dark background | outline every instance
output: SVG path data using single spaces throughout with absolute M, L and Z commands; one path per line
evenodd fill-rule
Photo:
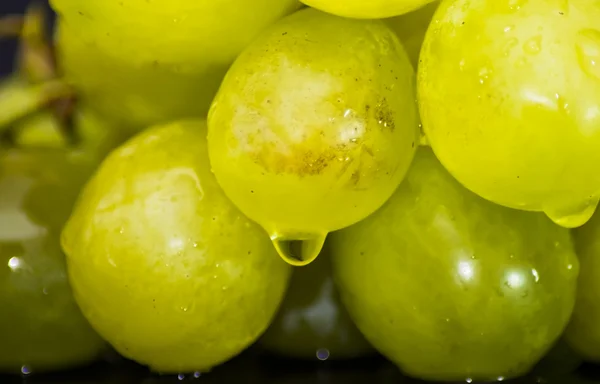
M 404 384 L 416 384 L 425 382 L 407 378 L 401 375 L 397 368 L 380 357 L 345 362 L 321 361 L 313 361 L 301 362 L 282 359 L 268 354 L 255 347 L 245 352 L 239 357 L 216 369 L 197 378 L 192 375 L 176 376 L 163 376 L 153 375 L 144 368 L 132 362 L 113 356 L 102 362 L 71 372 L 47 375 L 33 375 L 26 377 L 0 375 L 0 384 L 24 383 L 33 384 L 160 384 L 187 382 L 214 384 L 242 383 L 257 384 L 387 384 L 399 383 Z M 561 367 L 561 361 L 552 361 L 541 365 L 529 376 L 521 379 L 503 381 L 512 384 L 600 384 L 600 371 L 596 366 L 584 365 L 575 372 L 568 372 L 568 368 Z M 0 77 L 10 72 L 16 47 L 15 41 L 0 39 Z M 22 13 L 26 7 L 28 0 L 0 0 L 0 16 L 12 13 Z M 101 0 L 79 0 L 83 1 L 103 1 Z M 189 0 L 193 1 L 210 1 L 208 0 Z

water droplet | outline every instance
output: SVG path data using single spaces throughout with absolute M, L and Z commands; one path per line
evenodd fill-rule
M 503 30 L 506 33 L 510 32 L 514 27 L 513 25 L 507 25 L 509 26 L 505 26 Z
M 23 265 L 22 259 L 18 257 L 11 257 L 8 261 L 8 263 L 7 264 L 10 269 L 14 271 L 22 267 Z
M 194 377 L 195 378 L 199 378 L 201 376 L 201 372 L 197 371 L 196 372 L 195 371 L 193 375 Z
M 44 295 L 48 295 L 48 290 L 45 286 L 42 291 Z
M 575 46 L 579 64 L 583 72 L 592 77 L 600 80 L 600 31 L 593 29 L 584 29 L 579 31 L 576 37 L 576 42 Z
M 481 67 L 478 74 L 479 76 L 479 80 L 480 84 L 484 84 L 489 78 L 490 75 L 492 71 L 487 67 Z
M 327 234 L 323 234 L 305 235 L 307 234 L 288 235 L 284 236 L 280 235 L 275 235 L 271 236 L 272 241 L 275 248 L 284 261 L 293 266 L 304 266 L 309 264 L 317 258 L 324 244 Z
M 572 206 L 548 209 L 545 210 L 546 215 L 555 223 L 560 226 L 567 228 L 575 228 L 583 225 L 590 219 L 596 210 L 599 201 L 597 198 L 586 201 L 582 204 Z
M 181 381 L 185 379 L 185 375 L 181 373 L 179 375 L 178 373 L 177 379 Z
M 523 48 L 525 52 L 532 55 L 536 55 L 537 54 L 541 51 L 542 47 L 542 37 L 538 35 L 529 39 L 524 43 Z
M 509 38 L 506 42 L 504 48 L 504 56 L 509 56 L 513 48 L 518 45 L 518 39 L 513 37 L 514 38 Z
M 184 306 L 182 306 L 180 307 L 181 311 L 186 312 L 188 311 L 188 308 Z
M 534 276 L 534 280 L 536 283 L 539 282 L 539 274 L 537 270 L 536 269 L 532 269 L 531 271 L 533 276 Z
M 508 0 L 508 6 L 511 11 L 516 11 L 518 10 L 527 3 L 528 0 Z
M 504 379 L 504 377 L 503 376 L 499 376 L 497 379 L 497 381 L 503 381 Z
M 28 375 L 32 373 L 31 369 L 29 369 L 31 368 L 25 365 L 24 364 L 21 368 L 21 373 L 24 375 Z
M 198 247 L 198 243 L 196 242 L 193 243 L 193 248 L 197 248 Z
M 468 383 L 472 383 L 473 380 L 470 378 L 466 378 L 466 380 L 464 380 Z
M 318 360 L 324 361 L 328 359 L 330 355 L 330 354 L 329 350 L 325 348 L 321 348 L 316 351 L 316 356 Z
M 124 233 L 124 229 L 122 226 L 119 230 L 119 233 L 122 234 Z

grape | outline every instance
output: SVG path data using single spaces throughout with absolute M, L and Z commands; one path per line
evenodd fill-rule
M 434 1 L 414 11 L 395 17 L 389 18 L 385 20 L 388 24 L 396 33 L 400 40 L 404 45 L 412 64 L 415 69 L 418 67 L 418 63 L 420 51 L 425 35 L 435 11 L 439 5 L 439 1 Z
M 326 244 L 320 256 L 311 264 L 302 268 L 296 268 L 293 275 L 285 298 L 277 315 L 266 332 L 261 339 L 261 344 L 266 348 L 280 355 L 303 359 L 341 359 L 352 358 L 370 354 L 373 350 L 352 322 L 340 301 L 331 273 L 330 255 Z
M 67 258 L 71 282 L 82 311 L 93 326 L 120 353 L 161 373 L 204 371 L 233 357 L 252 343 L 267 327 L 283 297 L 291 268 L 279 259 L 263 231 L 240 213 L 223 194 L 210 170 L 206 147 L 206 122 L 187 121 L 152 128 L 135 137 L 109 155 L 83 191 L 71 217 L 63 231 L 62 242 Z
M 394 34 L 382 21 L 345 19 L 308 8 L 287 17 L 268 30 L 239 56 L 226 76 L 209 113 L 209 155 L 216 178 L 227 195 L 246 215 L 261 225 L 270 235 L 281 256 L 293 265 L 306 265 L 317 256 L 328 232 L 350 225 L 366 217 L 384 203 L 403 178 L 413 157 L 419 133 L 414 90 L 414 72 L 404 49 Z
M 415 10 L 434 0 L 371 0 L 367 1 L 363 0 L 301 0 L 303 3 L 326 12 L 345 17 L 370 19 L 383 18 L 400 15 Z
M 565 334 L 565 338 L 572 348 L 576 350 L 586 360 L 594 362 L 600 362 L 600 258 L 600 214 L 595 214 L 587 224 L 573 231 L 573 238 L 581 266 L 581 270 L 579 278 L 576 306 L 570 323 Z
M 241 50 L 255 38 L 258 33 L 281 17 L 299 8 L 297 0 L 224 0 L 202 1 L 178 0 L 105 0 L 99 1 L 77 0 L 51 0 L 54 10 L 59 14 L 56 37 L 59 64 L 68 79 L 76 86 L 82 97 L 100 113 L 134 129 L 141 129 L 155 123 L 196 116 L 204 118 L 213 97 L 228 67 Z
M 0 371 L 14 373 L 63 369 L 87 363 L 95 359 L 105 348 L 105 343 L 92 329 L 82 315 L 74 300 L 66 275 L 65 257 L 61 250 L 59 239 L 62 226 L 67 219 L 80 188 L 92 171 L 92 164 L 80 161 L 67 150 L 52 149 L 40 150 L 18 149 L 5 149 L 0 155 L 0 273 Z
M 600 115 L 597 111 L 600 103 L 600 69 L 596 64 L 600 47 L 600 2 L 584 0 L 556 1 L 537 0 L 521 1 L 451 0 L 442 2 L 427 33 L 422 49 L 418 77 L 418 100 L 425 133 L 430 144 L 443 165 L 465 186 L 482 197 L 501 205 L 519 209 L 544 212 L 560 226 L 577 227 L 586 222 L 594 212 L 600 196 L 600 176 L 596 166 L 600 161 Z
M 498 380 L 524 374 L 545 354 L 560 336 L 572 313 L 579 266 L 568 230 L 555 225 L 541 213 L 519 211 L 495 205 L 466 190 L 448 174 L 428 148 L 421 147 L 405 180 L 384 207 L 360 223 L 331 235 L 333 269 L 342 299 L 355 323 L 372 345 L 409 375 L 429 380 Z

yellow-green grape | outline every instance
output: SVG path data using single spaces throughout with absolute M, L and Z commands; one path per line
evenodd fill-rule
M 585 0 L 555 1 L 537 0 L 517 1 L 449 0 L 442 2 L 427 33 L 421 53 L 418 77 L 419 107 L 427 139 L 443 165 L 465 186 L 482 197 L 502 205 L 523 210 L 542 211 L 558 224 L 565 227 L 576 227 L 586 223 L 596 208 L 600 194 L 600 174 L 597 169 L 600 159 L 600 67 L 597 63 L 600 58 L 600 2 Z
M 300 0 L 305 4 L 329 13 L 345 17 L 365 19 L 372 19 L 385 18 L 400 15 L 414 10 L 434 0 Z
M 418 9 L 400 16 L 389 18 L 384 21 L 394 30 L 405 47 L 412 64 L 415 69 L 418 67 L 419 56 L 422 44 L 427 30 L 431 22 L 434 13 L 440 2 L 436 0 Z
M 84 189 L 63 233 L 62 244 L 67 256 L 69 275 L 77 300 L 84 314 L 97 331 L 123 355 L 162 373 L 205 371 L 233 357 L 254 342 L 267 327 L 282 300 L 290 275 L 290 267 L 278 258 L 268 237 L 261 228 L 242 215 L 223 194 L 210 170 L 206 147 L 206 123 L 187 121 L 148 129 L 111 153 Z
M 409 173 L 390 200 L 374 214 L 352 227 L 333 233 L 330 237 L 334 276 L 343 302 L 357 326 L 372 345 L 410 376 L 437 381 L 497 381 L 525 374 L 541 359 L 561 335 L 569 320 L 574 306 L 579 265 L 568 230 L 555 225 L 544 214 L 510 209 L 486 201 L 461 186 L 441 165 L 429 148 L 421 146 Z
M 419 134 L 414 90 L 415 75 L 404 48 L 391 30 L 382 21 L 345 19 L 308 8 L 283 19 L 265 33 L 240 55 L 225 78 L 209 113 L 209 155 L 216 178 L 229 198 L 249 217 L 260 224 L 270 235 L 281 256 L 291 264 L 302 265 L 309 263 L 318 255 L 328 232 L 348 226 L 366 217 L 383 204 L 402 180 L 413 158 Z
M 103 115 L 133 129 L 143 129 L 152 124 L 196 116 L 204 118 L 224 74 L 236 56 L 265 28 L 280 18 L 299 8 L 298 0 L 220 0 L 204 1 L 176 0 L 103 0 L 99 1 L 79 0 L 52 0 L 51 5 L 58 14 L 56 37 L 59 65 L 66 77 L 77 89 L 81 97 Z
M 75 302 L 67 277 L 65 258 L 60 246 L 60 232 L 69 215 L 80 189 L 93 170 L 93 164 L 79 161 L 66 150 L 50 149 L 23 150 L 6 148 L 0 155 L 0 372 L 25 373 L 64 369 L 88 363 L 98 357 L 107 346 L 85 320 Z
M 277 315 L 260 341 L 263 347 L 275 353 L 293 358 L 306 359 L 335 360 L 359 357 L 373 353 L 373 349 L 354 325 L 340 301 L 337 289 L 331 274 L 331 262 L 327 242 L 321 254 L 311 265 L 300 268 L 295 268 L 286 296 Z
M 565 334 L 566 339 L 570 346 L 582 356 L 585 360 L 593 362 L 600 362 L 600 213 L 596 213 L 587 224 L 573 231 L 573 238 L 581 266 L 581 270 L 578 282 L 577 300 L 573 316 Z

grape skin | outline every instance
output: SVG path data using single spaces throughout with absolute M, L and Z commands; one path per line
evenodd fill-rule
M 272 236 L 320 235 L 349 225 L 367 216 L 384 203 L 405 175 L 418 143 L 418 116 L 414 99 L 415 75 L 404 48 L 393 33 L 383 22 L 345 19 L 308 8 L 284 19 L 271 28 L 240 55 L 226 76 L 209 114 L 209 154 L 215 175 L 228 197 L 248 216 L 260 224 Z
M 490 201 L 513 208 L 544 212 L 558 224 L 567 227 L 576 227 L 586 222 L 593 212 L 600 196 L 600 175 L 595 168 L 600 162 L 600 114 L 595 113 L 600 103 L 600 74 L 593 65 L 595 52 L 600 48 L 600 32 L 597 28 L 597 21 L 600 17 L 600 3 L 583 0 L 564 2 L 551 2 L 540 0 L 521 2 L 474 0 L 451 0 L 442 2 L 427 33 L 421 53 L 418 77 L 418 100 L 425 133 L 430 144 L 443 165 L 465 186 Z
M 555 225 L 542 214 L 508 209 L 489 202 L 468 191 L 451 177 L 427 147 L 421 147 L 406 178 L 392 197 L 380 210 L 356 225 L 330 235 L 334 277 L 338 284 L 343 302 L 358 327 L 372 345 L 409 375 L 428 380 L 458 381 L 469 379 L 486 382 L 523 375 L 547 352 L 566 327 L 574 306 L 579 265 L 568 230 Z

